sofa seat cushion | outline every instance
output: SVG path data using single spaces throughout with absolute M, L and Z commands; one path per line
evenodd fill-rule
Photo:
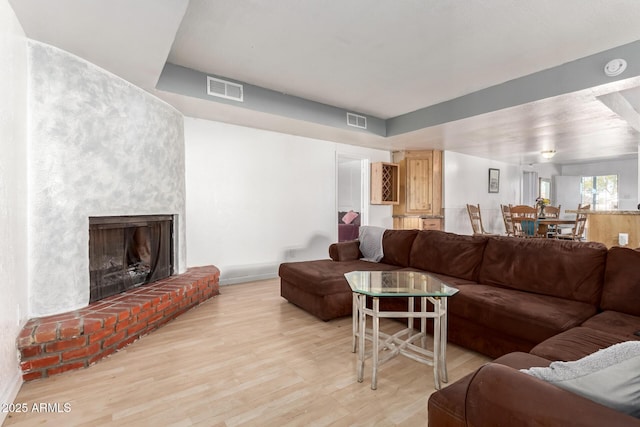
M 473 377 L 474 372 L 465 376 L 431 395 L 428 402 L 428 412 L 429 426 L 444 426 L 448 427 L 467 426 L 465 412 L 466 396 L 469 385 Z M 551 361 L 529 354 L 521 352 L 514 352 L 496 359 L 493 363 L 501 364 L 516 369 L 522 369 L 534 367 L 545 367 L 549 365 Z
M 614 311 L 605 311 L 600 313 L 584 322 L 582 326 L 588 327 L 592 329 L 600 330 L 607 333 L 618 335 L 627 340 L 640 340 L 640 336 L 635 333 L 640 334 L 640 317 Z
M 449 300 L 449 310 L 453 315 L 467 319 L 472 320 L 480 326 L 496 330 L 504 334 L 528 341 L 532 343 L 539 343 L 552 336 L 578 325 L 596 313 L 595 307 L 589 304 L 549 296 L 523 292 L 517 290 L 477 284 L 466 285 L 462 284 L 456 287 L 461 291 Z
M 351 292 L 343 273 L 360 270 L 363 271 L 386 271 L 398 269 L 398 266 L 357 260 L 353 261 L 336 262 L 329 259 L 321 260 L 286 263 L 281 264 L 279 268 L 279 275 L 281 279 L 286 281 L 290 285 L 303 288 L 306 292 L 320 296 L 337 293 Z
M 625 337 L 586 327 L 585 326 L 576 327 L 552 337 L 540 343 L 533 348 L 529 353 L 555 361 L 572 361 L 580 359 L 601 349 L 606 348 L 614 344 L 627 341 Z
M 607 249 L 603 244 L 590 242 L 564 242 L 553 239 L 516 239 L 504 237 L 495 237 L 488 240 L 485 250 L 478 281 L 483 284 L 510 288 L 589 303 L 595 306 L 599 304 L 604 276 Z

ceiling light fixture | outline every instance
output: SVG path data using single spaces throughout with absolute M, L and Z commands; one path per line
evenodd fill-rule
M 556 150 L 545 150 L 541 152 L 542 157 L 546 159 L 550 159 L 554 157 L 556 153 Z
M 604 68 L 604 72 L 607 76 L 612 77 L 617 76 L 624 72 L 627 66 L 627 62 L 623 59 L 613 59 L 606 64 Z

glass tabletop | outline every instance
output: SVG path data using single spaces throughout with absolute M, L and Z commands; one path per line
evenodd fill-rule
M 346 279 L 353 292 L 355 292 L 375 297 L 386 296 L 391 297 L 395 296 L 414 297 L 448 297 L 457 293 L 458 289 L 450 286 L 435 276 L 425 273 L 406 271 L 355 271 L 344 274 Z

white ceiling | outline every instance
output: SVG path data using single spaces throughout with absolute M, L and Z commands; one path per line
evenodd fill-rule
M 389 138 L 361 134 L 155 90 L 155 86 L 166 61 L 190 68 L 385 119 L 426 107 L 640 39 L 640 0 L 477 0 L 473 1 L 453 0 L 255 0 L 251 1 L 205 0 L 9 0 L 28 37 L 51 44 L 89 60 L 170 102 L 186 115 L 384 149 L 440 148 L 512 163 L 539 163 L 541 149 L 554 148 L 558 153 L 553 162 L 564 163 L 637 156 L 640 132 L 634 126 L 640 110 L 640 97 L 634 89 L 640 82 L 634 79 L 440 125 Z M 622 96 L 632 108 L 616 113 L 611 108 L 621 104 L 614 94 L 623 89 Z M 604 95 L 606 103 L 595 97 Z

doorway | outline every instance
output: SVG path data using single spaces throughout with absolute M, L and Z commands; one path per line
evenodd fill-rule
M 535 199 L 539 196 L 538 192 L 539 190 L 538 173 L 533 171 L 523 171 L 522 190 L 522 204 L 526 205 L 535 206 Z
M 349 154 L 337 153 L 336 157 L 337 171 L 337 192 L 336 208 L 337 214 L 336 218 L 338 242 L 358 239 L 359 229 L 361 225 L 366 225 L 368 221 L 368 205 L 365 198 L 369 191 L 369 163 L 368 159 Z

